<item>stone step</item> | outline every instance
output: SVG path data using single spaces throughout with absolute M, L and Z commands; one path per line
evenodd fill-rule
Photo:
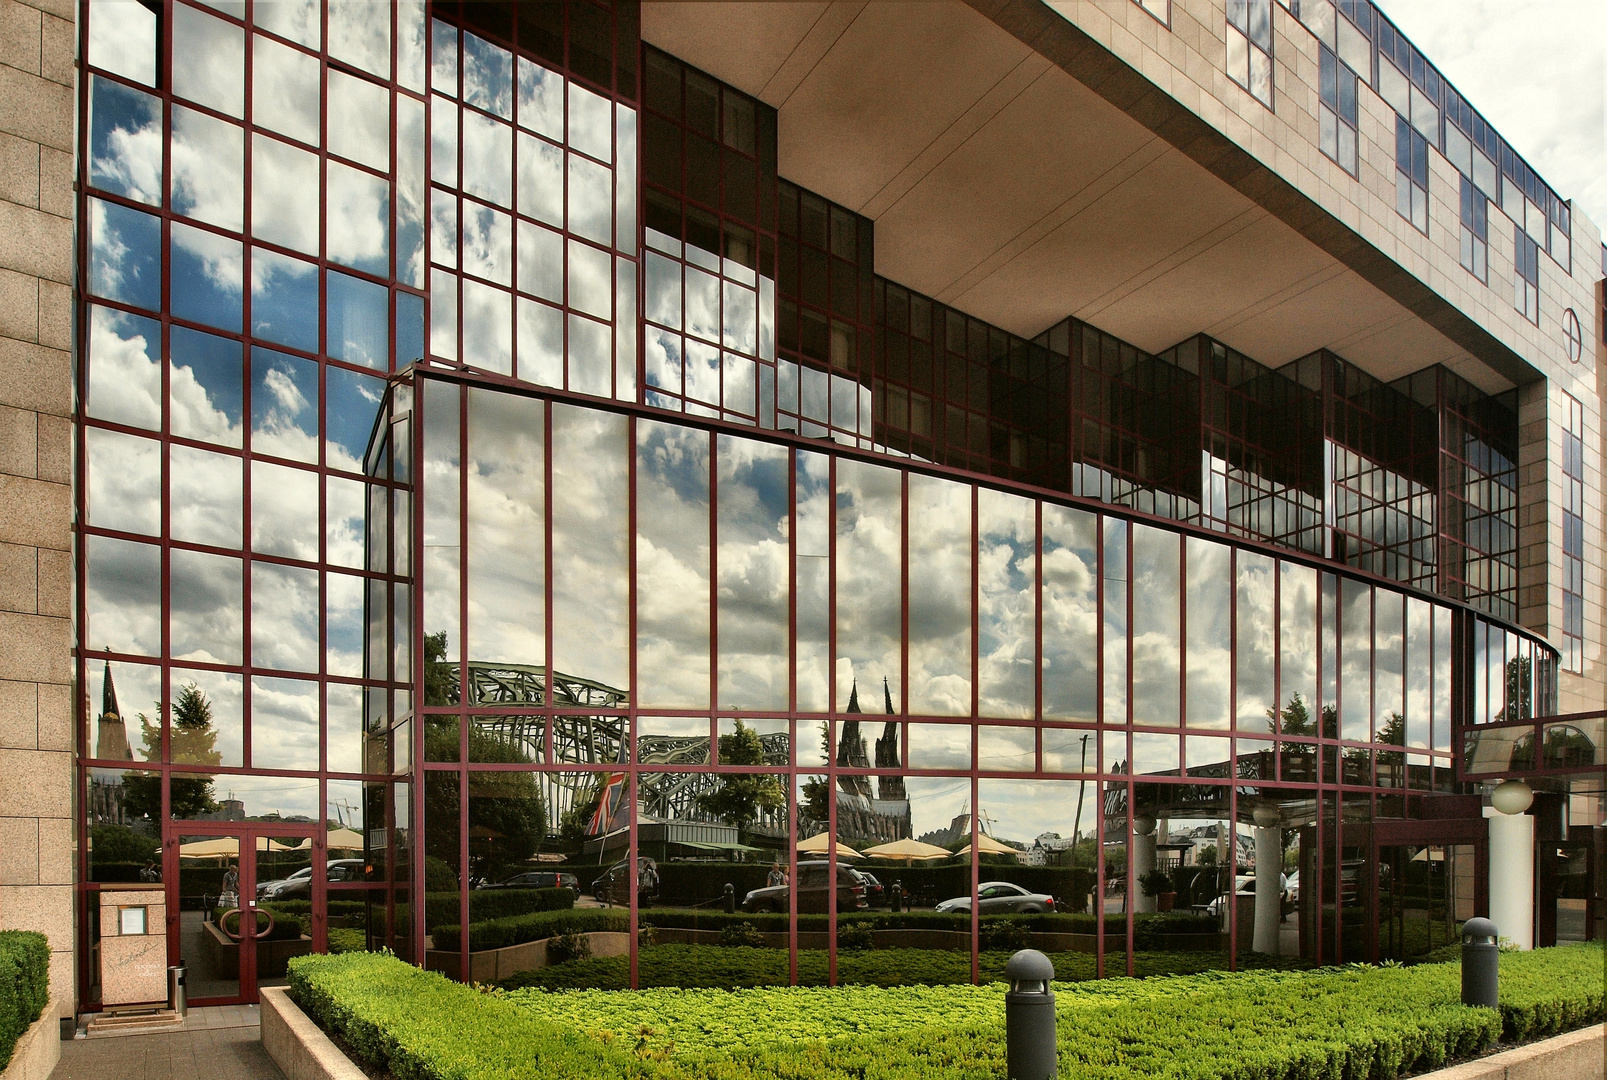
M 182 1026 L 184 1021 L 171 1009 L 162 1008 L 146 1012 L 132 1013 L 101 1013 L 87 1023 L 87 1032 L 92 1037 L 97 1034 L 118 1034 L 147 1031 L 153 1031 Z

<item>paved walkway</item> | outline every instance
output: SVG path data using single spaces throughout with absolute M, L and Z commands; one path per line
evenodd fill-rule
M 50 1080 L 284 1080 L 282 1073 L 269 1057 L 260 1042 L 258 1009 L 252 1005 L 191 1009 L 182 1026 L 155 1033 L 107 1033 L 63 1043 L 61 1059 Z

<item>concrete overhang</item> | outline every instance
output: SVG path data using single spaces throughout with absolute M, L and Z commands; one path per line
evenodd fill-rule
M 1327 347 L 1387 381 L 1440 362 L 1491 393 L 1540 377 L 1524 359 L 1414 275 L 1040 0 L 878 3 L 643 3 L 644 39 L 777 108 L 781 175 L 876 221 L 876 272 L 1027 338 L 1070 314 L 1152 352 L 1201 330 L 1271 367 Z

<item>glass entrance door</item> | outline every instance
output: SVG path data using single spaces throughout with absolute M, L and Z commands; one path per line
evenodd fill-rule
M 283 985 L 290 958 L 324 948 L 325 865 L 323 836 L 317 826 L 230 825 L 179 835 L 176 874 L 170 874 L 169 918 L 170 956 L 187 970 L 188 997 L 192 1004 L 252 1003 L 262 985 Z

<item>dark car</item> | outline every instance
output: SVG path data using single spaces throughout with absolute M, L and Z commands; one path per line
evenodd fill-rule
M 580 894 L 580 883 L 578 877 L 572 873 L 551 871 L 532 871 L 518 874 L 500 882 L 480 884 L 477 888 L 487 890 L 565 888 L 571 890 L 577 898 Z
M 629 903 L 629 860 L 622 860 L 612 866 L 601 876 L 591 883 L 591 891 L 594 898 L 601 903 L 623 905 Z M 638 857 L 638 906 L 647 906 L 656 901 L 659 890 L 659 878 L 656 861 L 652 858 Z
M 886 906 L 888 902 L 888 892 L 886 888 L 873 873 L 863 871 L 859 872 L 866 886 L 866 899 L 868 907 L 875 908 Z
M 259 883 L 256 890 L 258 900 L 289 900 L 296 899 L 311 900 L 312 869 L 309 865 L 297 871 L 285 879 Z M 362 881 L 365 875 L 365 862 L 361 859 L 329 860 L 326 867 L 326 881 L 330 883 L 346 881 Z
M 1052 896 L 1032 892 L 1012 882 L 982 882 L 979 886 L 979 910 L 981 914 L 1028 914 L 1051 913 L 1055 911 L 1055 904 Z M 972 906 L 971 897 L 960 897 L 944 901 L 936 906 L 937 912 L 969 914 Z
M 829 903 L 828 885 L 829 863 L 822 861 L 798 863 L 798 912 L 824 913 L 828 911 Z M 840 912 L 865 909 L 868 905 L 866 897 L 868 891 L 864 875 L 850 867 L 839 864 L 837 868 L 837 907 Z M 790 885 L 777 885 L 754 890 L 746 894 L 741 906 L 744 911 L 784 913 L 790 909 Z

